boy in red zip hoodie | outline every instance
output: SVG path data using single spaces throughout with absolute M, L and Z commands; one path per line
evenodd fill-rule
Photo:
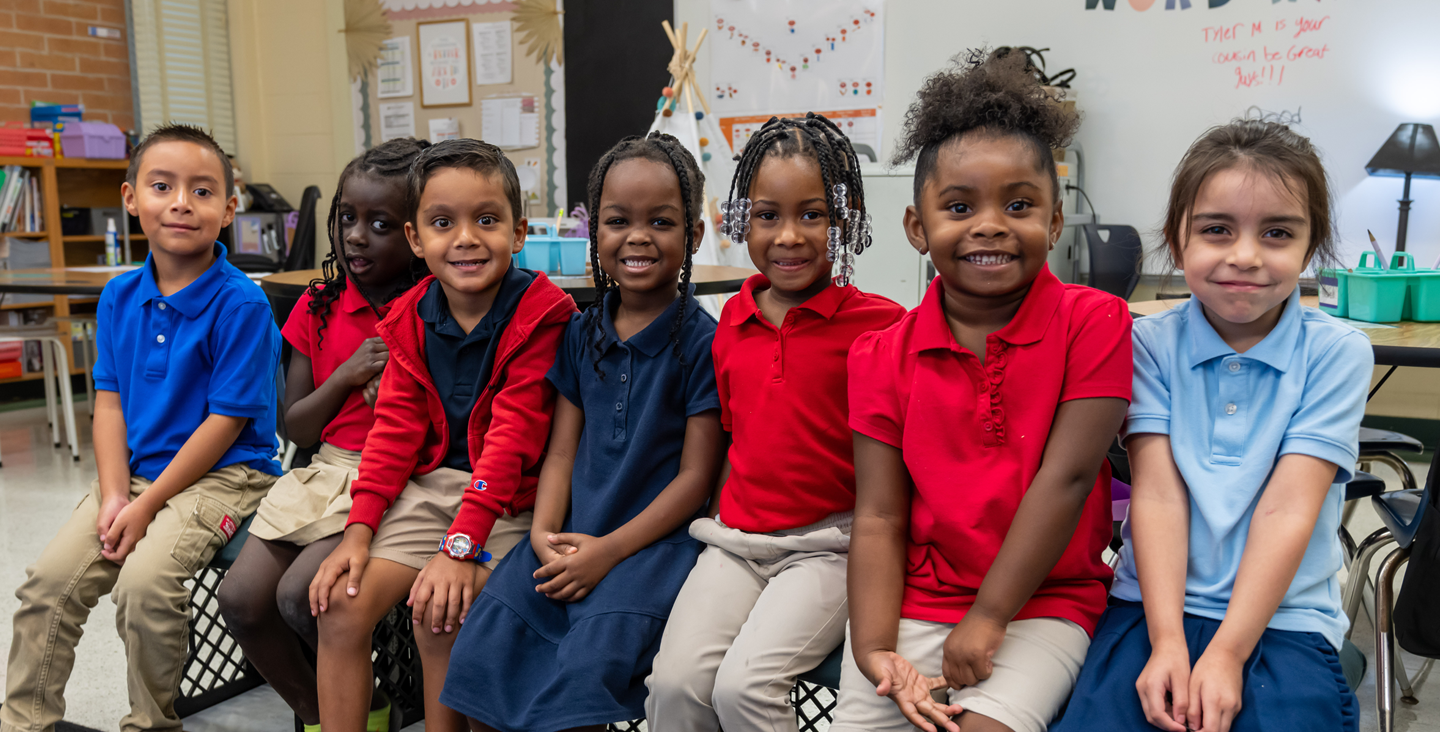
M 416 157 L 409 174 L 410 219 L 405 230 L 412 249 L 434 273 L 396 301 L 377 329 L 390 351 L 375 405 L 375 422 L 363 448 L 358 477 L 352 484 L 353 505 L 342 542 L 323 563 L 310 588 L 312 612 L 319 617 L 318 674 L 321 727 L 335 730 L 384 729 L 381 719 L 367 725 L 367 705 L 373 684 L 370 651 L 373 628 L 399 601 L 409 597 L 424 674 L 426 725 L 431 732 L 464 731 L 464 717 L 438 703 L 456 631 L 496 562 L 528 532 L 556 392 L 545 379 L 575 303 L 543 274 L 514 267 L 511 257 L 523 248 L 528 223 L 520 212 L 520 188 L 514 166 L 497 147 L 469 138 L 438 143 Z

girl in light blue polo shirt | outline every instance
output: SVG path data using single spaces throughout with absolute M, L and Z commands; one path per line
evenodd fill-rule
M 1134 322 L 1134 395 L 1122 435 L 1130 455 L 1134 486 L 1110 607 L 1101 620 L 1068 709 L 1052 730 L 1358 730 L 1358 705 L 1343 676 L 1337 655 L 1347 624 L 1336 574 L 1343 562 L 1339 541 L 1343 488 L 1357 459 L 1359 427 L 1374 359 L 1365 335 L 1312 308 L 1301 307 L 1297 284 L 1303 270 L 1335 259 L 1327 177 L 1311 141 L 1278 124 L 1247 120 L 1211 129 L 1191 146 L 1175 173 L 1164 230 L 1170 256 L 1194 294 L 1183 306 Z

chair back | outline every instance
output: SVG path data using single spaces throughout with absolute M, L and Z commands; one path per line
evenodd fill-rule
M 1440 493 L 1435 488 L 1436 474 L 1440 472 L 1440 466 L 1432 466 L 1414 517 L 1409 525 L 1415 527 L 1410 549 L 1409 563 L 1395 605 L 1393 616 L 1395 638 L 1400 646 L 1413 654 L 1430 658 L 1440 658 L 1440 502 Z
M 1100 225 L 1091 223 L 1082 225 L 1087 244 L 1089 259 L 1089 286 L 1128 300 L 1139 281 L 1142 244 L 1138 231 L 1133 227 L 1125 225 Z
M 284 264 L 284 271 L 315 269 L 316 225 L 316 209 L 321 193 L 317 186 L 309 186 L 303 192 L 293 241 L 287 258 Z

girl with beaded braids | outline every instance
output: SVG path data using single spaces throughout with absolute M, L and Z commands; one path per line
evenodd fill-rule
M 425 272 L 424 262 L 412 255 L 404 234 L 406 177 L 411 162 L 429 143 L 405 138 L 386 142 L 353 159 L 342 172 L 327 221 L 331 248 L 323 263 L 323 277 L 314 281 L 298 301 L 281 333 L 293 348 L 287 374 L 284 417 L 289 438 L 306 448 L 319 442 L 319 452 L 307 467 L 296 469 L 276 482 L 259 507 L 250 530 L 256 541 L 248 541 L 218 591 L 221 610 L 248 657 L 307 726 L 320 724 L 315 674 L 311 656 L 318 642 L 316 621 L 308 611 L 308 586 L 318 566 L 340 540 L 350 508 L 350 483 L 356 474 L 364 441 L 374 421 L 375 388 L 389 352 L 375 330 L 393 298 L 413 286 Z M 386 718 L 388 702 L 378 693 L 373 705 L 377 719 Z
M 815 667 L 843 641 L 846 612 L 845 574 L 854 496 L 852 441 L 847 425 L 846 353 L 860 334 L 892 325 L 905 313 L 901 306 L 848 285 L 854 258 L 870 241 L 857 160 L 847 138 L 824 117 L 812 114 L 802 118 L 770 120 L 745 147 L 723 213 L 721 234 L 747 246 L 758 273 L 724 307 L 712 347 L 723 423 L 732 440 L 709 516 L 691 523 L 690 534 L 707 546 L 676 599 L 648 685 L 647 720 L 652 732 L 797 729 L 788 695 L 797 675 Z
M 699 554 L 699 544 L 687 534 L 688 523 L 702 513 L 718 472 L 722 437 L 710 348 L 717 321 L 697 305 L 688 282 L 692 256 L 702 239 L 703 176 L 689 153 L 671 135 L 653 134 L 623 139 L 597 163 L 589 180 L 593 261 L 599 299 L 586 313 L 573 315 L 548 377 L 558 393 L 547 454 L 540 474 L 529 544 L 518 546 L 502 561 L 473 606 L 453 651 L 443 701 L 471 717 L 471 729 L 544 732 L 594 728 L 643 715 L 644 683 L 674 598 Z
M 1120 426 L 1131 394 L 1131 321 L 1124 301 L 1089 287 L 1062 284 L 1046 267 L 1046 255 L 1063 228 L 1052 150 L 1066 146 L 1080 120 L 1051 99 L 1025 69 L 1024 55 L 980 51 L 926 79 L 908 113 L 896 158 L 917 157 L 914 201 L 903 217 L 907 237 L 939 273 L 919 306 L 892 328 L 858 338 L 849 355 L 849 388 L 857 483 L 850 589 L 849 651 L 844 658 L 833 732 L 926 729 L 1043 732 L 1070 695 L 1106 599 L 1112 572 L 1100 556 L 1111 538 L 1108 447 Z

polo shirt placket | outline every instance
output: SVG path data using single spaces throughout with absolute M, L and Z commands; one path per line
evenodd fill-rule
M 624 441 L 627 436 L 627 406 L 630 400 L 630 384 L 629 373 L 633 371 L 633 361 L 634 355 L 628 343 L 618 343 L 613 344 L 623 353 L 621 360 L 623 369 L 618 378 L 620 385 L 616 389 L 615 395 L 617 399 L 615 406 L 614 425 L 612 440 L 617 441 Z
M 1223 358 L 1218 373 L 1219 378 L 1218 391 L 1221 407 L 1216 416 L 1212 430 L 1212 461 L 1227 465 L 1239 465 L 1244 453 L 1245 438 L 1248 431 L 1249 398 L 1253 397 L 1242 356 L 1235 355 Z
M 146 332 L 155 334 L 153 339 L 146 341 L 146 377 L 162 378 L 166 375 L 177 322 L 178 311 L 167 304 L 163 297 L 152 299 L 145 304 L 146 324 Z

